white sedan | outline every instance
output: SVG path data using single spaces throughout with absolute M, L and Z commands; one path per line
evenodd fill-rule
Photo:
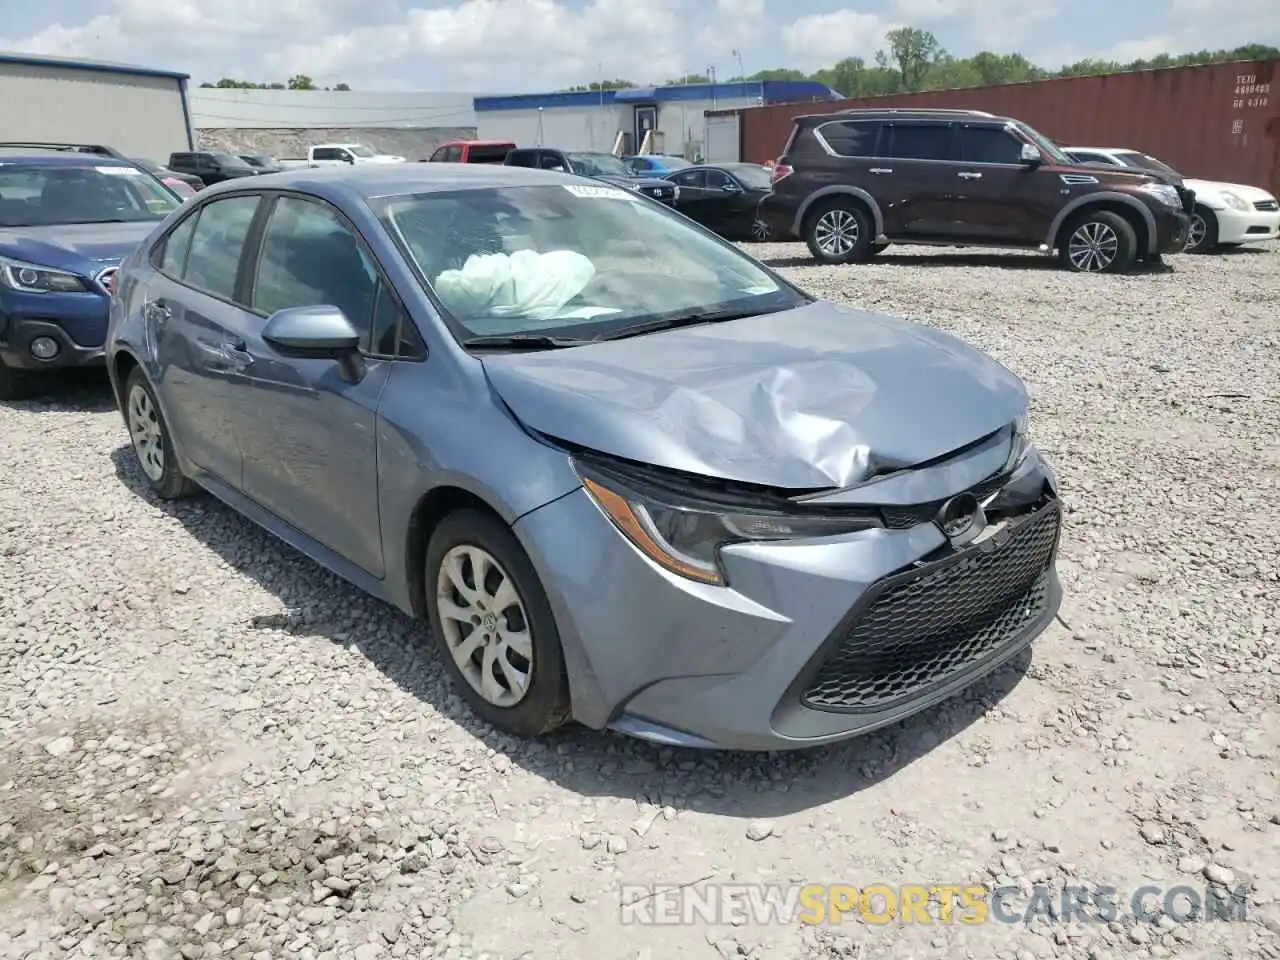
M 1065 152 L 1079 163 L 1102 163 L 1159 173 L 1181 179 L 1185 187 L 1195 192 L 1195 206 L 1185 251 L 1198 253 L 1280 238 L 1280 202 L 1265 190 L 1245 185 L 1186 178 L 1158 159 L 1132 149 L 1081 147 L 1068 147 Z

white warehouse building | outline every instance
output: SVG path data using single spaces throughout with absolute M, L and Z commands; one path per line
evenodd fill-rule
M 510 140 L 521 146 L 543 146 L 568 150 L 596 150 L 626 155 L 642 151 L 704 158 L 708 162 L 735 162 L 741 155 L 738 115 L 706 117 L 706 112 L 780 103 L 798 103 L 841 99 L 839 93 L 816 81 L 745 81 L 710 84 L 626 89 L 600 92 L 588 91 L 477 97 L 473 100 L 479 139 Z
M 192 149 L 193 139 L 187 100 L 187 74 L 122 64 L 64 58 L 0 53 L 0 140 L 7 142 L 45 142 L 95 144 L 113 147 L 126 155 L 166 160 L 171 152 Z

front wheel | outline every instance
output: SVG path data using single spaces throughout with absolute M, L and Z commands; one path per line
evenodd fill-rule
M 455 686 L 479 716 L 503 731 L 522 737 L 537 737 L 564 724 L 569 718 L 569 691 L 558 630 L 548 600 L 530 560 L 511 531 L 497 519 L 476 510 L 462 510 L 444 518 L 429 539 L 425 564 L 427 609 L 430 627 Z
M 1219 226 L 1215 215 L 1209 208 L 1197 205 L 1193 212 L 1188 230 L 1187 242 L 1183 252 L 1200 254 L 1212 251 L 1218 244 Z
M 1077 218 L 1067 230 L 1060 254 L 1064 266 L 1075 272 L 1120 273 L 1132 267 L 1137 257 L 1137 239 L 1135 230 L 1125 218 L 1109 210 L 1097 210 L 1088 212 Z
M 0 401 L 10 401 L 24 399 L 32 395 L 32 377 L 23 371 L 15 370 L 4 363 L 3 359 L 0 359 Z
M 147 482 L 160 499 L 169 500 L 190 496 L 198 490 L 198 486 L 183 473 L 175 455 L 170 434 L 154 392 L 141 367 L 134 367 L 126 380 L 124 391 L 125 401 L 125 417 L 136 458 Z
M 860 204 L 845 198 L 820 203 L 806 217 L 803 232 L 804 239 L 813 257 L 821 264 L 846 264 L 863 261 L 869 258 L 874 239 L 871 218 Z
M 771 227 L 767 223 L 758 218 L 753 221 L 750 232 L 750 242 L 759 243 L 766 243 L 774 240 L 774 233 Z

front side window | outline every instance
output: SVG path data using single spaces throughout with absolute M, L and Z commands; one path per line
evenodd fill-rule
M 960 159 L 966 162 L 984 164 L 1020 164 L 1023 143 L 1001 127 L 967 126 L 960 129 L 958 133 Z
M 283 196 L 274 206 L 264 234 L 252 296 L 252 307 L 267 316 L 284 308 L 325 305 L 338 307 L 363 336 L 371 327 L 378 278 L 376 271 L 349 227 L 336 210 L 322 202 Z
M 462 155 L 462 148 L 459 146 L 453 146 L 447 149 L 444 161 L 453 163 L 460 162 Z
M 731 185 L 730 179 L 722 171 L 710 170 L 706 172 L 706 184 L 707 188 L 715 190 L 717 189 L 721 190 Z
M 171 277 L 180 280 L 184 274 L 198 216 L 189 216 L 170 232 L 164 241 L 158 266 L 161 271 Z
M 912 160 L 949 160 L 951 129 L 948 125 L 936 124 L 894 124 L 892 128 L 892 146 L 890 154 L 893 158 Z
M 376 156 L 375 151 L 368 147 L 359 144 L 350 145 L 347 149 L 350 154 L 364 158 L 370 158 Z
M 532 332 L 581 337 L 611 333 L 637 323 L 693 314 L 728 312 L 752 315 L 790 308 L 808 301 L 734 246 L 704 235 L 681 216 L 621 188 L 605 185 L 559 184 L 451 191 L 383 199 L 377 202 L 382 221 L 443 308 L 456 337 L 503 336 Z
M 447 147 L 439 147 L 430 157 L 428 162 L 443 162 L 448 149 Z
M 513 150 L 507 156 L 505 163 L 508 165 L 535 168 L 537 155 L 536 151 L 526 150 Z
M 235 301 L 236 285 L 242 251 L 259 202 L 257 195 L 231 197 L 212 201 L 200 208 L 181 280 L 196 288 L 227 300 Z
M 878 123 L 846 121 L 835 121 L 821 125 L 816 132 L 837 155 L 847 157 L 870 157 L 875 155 L 877 140 L 882 125 Z
M 145 171 L 130 165 L 36 165 L 6 164 L 0 167 L 0 227 L 45 226 L 97 223 L 150 222 L 162 220 L 182 202 Z
M 770 171 L 761 166 L 746 165 L 732 168 L 732 172 L 743 185 L 752 190 L 770 190 L 772 186 Z

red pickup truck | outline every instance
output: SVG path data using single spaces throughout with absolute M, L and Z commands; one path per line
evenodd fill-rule
M 516 143 L 507 141 L 485 140 L 458 140 L 441 144 L 425 162 L 474 163 L 483 163 L 502 164 L 509 152 L 517 147 Z

